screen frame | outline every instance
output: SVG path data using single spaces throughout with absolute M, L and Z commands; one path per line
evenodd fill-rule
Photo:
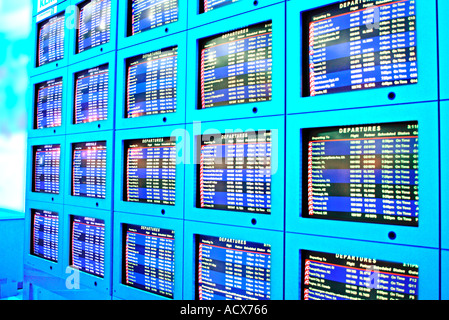
M 360 90 L 349 92 L 327 94 L 310 97 L 303 97 L 301 93 L 302 89 L 302 75 L 303 71 L 302 60 L 302 23 L 301 12 L 327 5 L 330 0 L 320 0 L 314 1 L 312 6 L 309 2 L 291 0 L 287 2 L 287 36 L 289 40 L 286 47 L 287 57 L 287 63 L 290 67 L 287 71 L 287 76 L 289 80 L 287 84 L 287 114 L 363 107 L 367 107 L 367 100 L 370 107 L 375 106 L 438 100 L 438 88 L 434 84 L 437 78 L 437 42 L 436 33 L 425 33 L 425 30 L 436 30 L 436 4 L 430 4 L 424 0 L 416 0 L 417 38 L 418 72 L 418 84 L 404 85 L 383 88 Z M 435 17 L 434 20 L 428 17 Z M 394 93 L 394 97 L 389 93 Z
M 146 216 L 138 214 L 119 212 L 114 212 L 114 248 L 116 248 L 113 253 L 113 289 L 114 287 L 113 297 L 121 299 L 142 300 L 165 300 L 170 301 L 183 299 L 183 276 L 184 232 L 183 228 L 184 222 L 180 219 L 176 219 Z M 172 299 L 126 285 L 122 283 L 122 276 L 123 262 L 122 258 L 123 238 L 123 224 L 135 224 L 135 225 L 161 228 L 175 230 L 175 274 L 174 279 L 175 283 L 174 296 Z
M 445 14 L 449 9 L 449 4 L 445 1 L 437 1 L 438 9 L 438 32 L 439 50 L 439 54 L 441 58 L 447 56 L 449 47 L 449 31 L 445 27 L 449 21 L 449 18 Z M 444 100 L 449 99 L 449 80 L 444 76 L 439 76 L 439 88 L 440 90 L 439 95 L 439 99 Z M 446 59 L 440 58 L 438 62 L 439 62 L 439 74 L 442 75 L 446 74 L 449 69 L 449 63 Z
M 448 285 L 449 281 L 449 277 L 447 273 L 448 272 L 441 272 L 441 299 L 444 300 L 449 300 L 449 287 Z M 449 250 L 441 250 L 441 270 L 448 270 L 449 266 Z
M 302 146 L 302 138 L 299 131 L 303 128 L 326 127 L 408 121 L 418 121 L 420 140 L 418 155 L 420 167 L 419 183 L 420 207 L 418 227 L 413 227 L 333 220 L 306 218 L 301 216 L 302 200 L 302 185 L 296 182 L 302 179 L 301 165 L 302 161 L 302 147 L 287 149 L 287 169 L 289 173 L 286 178 L 286 231 L 293 232 L 391 243 L 433 247 L 437 248 L 439 244 L 439 217 L 437 213 L 439 209 L 439 184 L 434 182 L 438 178 L 439 158 L 432 156 L 438 154 L 438 141 L 434 137 L 438 137 L 438 103 L 434 102 L 427 103 L 413 104 L 336 111 L 323 113 L 318 118 L 315 113 L 287 116 L 287 144 L 295 146 Z M 390 238 L 391 232 L 395 233 L 395 238 Z
M 449 126 L 445 120 L 449 118 L 449 101 L 441 101 L 440 104 L 440 148 L 441 170 L 441 213 L 441 248 L 449 250 L 449 211 L 448 213 L 449 205 L 449 169 L 445 163 L 449 156 L 449 145 L 447 139 L 445 139 L 449 133 Z
M 185 123 L 186 103 L 185 99 L 187 78 L 186 71 L 187 57 L 186 59 L 187 51 L 186 32 L 180 32 L 180 33 L 140 44 L 117 52 L 117 84 L 116 107 L 116 129 L 130 129 L 138 127 L 158 126 L 180 124 Z M 146 115 L 134 118 L 125 118 L 126 108 L 126 89 L 120 88 L 126 88 L 127 80 L 127 71 L 126 60 L 135 56 L 152 52 L 171 47 L 178 46 L 177 65 L 177 99 L 176 112 L 154 114 L 152 115 Z
M 177 218 L 182 219 L 184 215 L 184 187 L 185 168 L 186 138 L 185 128 L 182 124 L 181 126 L 167 126 L 155 128 L 145 128 L 129 130 L 118 130 L 115 134 L 116 143 L 115 150 L 115 155 L 114 200 L 114 210 L 158 217 Z M 124 141 L 127 140 L 165 137 L 170 137 L 173 136 L 177 138 L 176 147 L 176 169 L 175 206 L 169 205 L 151 203 L 129 202 L 123 200 L 124 181 L 125 177 L 124 166 L 125 155 L 124 150 Z
M 224 235 L 228 238 L 243 240 L 262 243 L 267 243 L 269 238 L 271 249 L 271 300 L 283 300 L 284 266 L 284 233 L 280 231 L 268 230 L 259 230 L 252 228 L 248 228 L 232 226 L 222 224 L 206 223 L 194 221 L 185 221 L 184 240 L 184 300 L 194 300 L 196 295 L 196 250 L 195 235 L 199 234 L 209 236 L 219 237 Z
M 419 277 L 418 300 L 439 300 L 440 279 L 439 272 L 439 250 L 430 248 L 420 247 L 414 247 L 403 245 L 384 244 L 375 242 L 359 241 L 337 238 L 332 238 L 302 234 L 286 233 L 285 258 L 285 300 L 301 300 L 300 292 L 301 288 L 302 270 L 300 263 L 301 257 L 300 250 L 308 250 L 329 253 L 338 253 L 352 255 L 367 258 L 373 258 L 386 261 L 395 262 L 417 264 L 419 269 Z
M 240 118 L 249 118 L 285 114 L 285 20 L 285 3 L 279 3 L 274 5 L 269 6 L 240 15 L 221 20 L 214 23 L 202 26 L 189 30 L 188 35 L 188 41 L 189 45 L 187 55 L 187 74 L 192 75 L 192 84 L 191 89 L 186 92 L 186 103 L 188 107 L 186 113 L 186 120 L 188 124 L 197 121 L 202 121 L 227 120 L 234 119 L 236 114 Z M 198 95 L 199 63 L 199 42 L 203 39 L 208 37 L 225 33 L 270 20 L 272 21 L 272 52 L 274 65 L 272 67 L 272 93 L 277 93 L 272 95 L 270 101 L 257 102 L 198 109 L 198 102 L 200 98 Z

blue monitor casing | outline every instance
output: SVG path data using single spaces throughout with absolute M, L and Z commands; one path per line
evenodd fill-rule
M 344 239 L 286 233 L 285 255 L 286 259 L 285 264 L 285 299 L 290 300 L 301 300 L 302 269 L 300 264 L 301 258 L 301 250 L 306 250 L 334 254 L 348 255 L 363 258 L 373 259 L 404 264 L 418 265 L 418 300 L 438 300 L 439 296 L 439 250 L 428 248 L 376 243 L 377 242 L 357 241 Z
M 222 237 L 230 239 L 255 242 L 265 244 L 269 244 L 271 248 L 271 300 L 283 300 L 283 284 L 284 266 L 283 257 L 284 251 L 283 232 L 267 230 L 257 230 L 252 228 L 248 228 L 229 226 L 210 223 L 205 223 L 190 221 L 186 221 L 184 233 L 184 248 L 185 252 L 184 259 L 184 300 L 194 300 L 196 297 L 196 265 L 197 261 L 196 256 L 196 235 L 210 236 L 215 237 Z
M 448 274 L 447 272 L 442 272 L 441 275 L 441 299 L 444 300 L 449 300 L 449 287 L 447 284 L 449 283 L 449 279 Z M 441 260 L 442 270 L 447 270 L 449 267 L 449 250 L 442 250 L 441 253 Z
M 86 208 L 89 208 L 107 210 L 112 210 L 113 198 L 112 190 L 113 178 L 114 141 L 114 136 L 112 131 L 102 131 L 94 134 L 90 133 L 74 134 L 66 136 L 66 158 L 65 162 L 66 170 L 66 177 L 64 183 L 65 190 L 64 205 L 79 206 Z M 92 143 L 95 142 L 106 142 L 106 175 L 104 193 L 104 198 L 94 197 L 76 196 L 72 195 L 73 165 L 73 150 L 74 144 L 81 143 Z
M 80 133 L 98 131 L 111 130 L 114 128 L 115 104 L 116 68 L 115 52 L 110 52 L 88 60 L 77 63 L 68 67 L 68 85 L 67 87 L 68 97 L 65 110 L 67 129 L 66 130 L 67 134 Z M 108 84 L 107 91 L 107 115 L 106 119 L 89 122 L 83 122 L 76 124 L 75 121 L 77 93 L 76 87 L 77 83 L 76 76 L 79 72 L 88 72 L 99 67 L 107 67 L 108 72 L 107 77 Z M 96 79 L 100 79 L 103 70 L 93 71 L 92 76 L 96 76 Z M 89 93 L 85 94 L 89 100 L 92 99 L 88 96 L 94 96 L 88 88 Z M 98 106 L 101 105 L 93 100 L 89 102 L 94 106 Z M 92 84 L 92 90 L 96 90 L 96 84 Z M 91 74 L 84 76 L 86 79 Z
M 436 138 L 438 134 L 438 103 L 428 103 L 345 110 L 322 113 L 317 118 L 315 114 L 287 115 L 287 147 L 287 156 L 286 230 L 292 232 L 364 240 L 439 248 L 439 218 L 438 201 L 439 185 L 435 182 L 438 178 L 438 159 L 433 155 L 438 154 L 438 142 Z M 343 127 L 351 125 L 367 125 L 377 123 L 392 123 L 404 121 L 418 121 L 418 131 L 419 139 L 418 154 L 419 176 L 419 219 L 418 226 L 413 226 L 360 222 L 333 220 L 305 217 L 303 210 L 302 196 L 305 191 L 302 186 L 303 177 L 302 170 L 304 165 L 303 161 L 302 146 L 303 140 L 302 129 L 338 126 Z M 380 210 L 386 210 L 383 206 Z
M 448 200 L 449 194 L 448 187 L 449 171 L 446 164 L 446 160 L 449 156 L 449 146 L 448 142 L 446 138 L 449 131 L 449 127 L 446 120 L 449 116 L 449 101 L 440 101 L 440 142 L 441 152 L 440 156 L 442 165 L 441 166 L 441 247 L 445 249 L 449 249 L 449 211 L 448 213 L 449 204 Z
M 438 30 L 439 52 L 440 56 L 446 56 L 449 49 L 449 39 L 448 41 L 449 31 L 445 27 L 447 24 L 447 20 L 448 18 L 445 14 L 449 8 L 449 3 L 446 1 L 437 1 L 438 9 Z M 440 94 L 440 99 L 444 100 L 449 99 L 449 84 L 448 79 L 444 76 L 439 76 Z M 449 65 L 446 59 L 439 59 L 439 69 L 440 75 L 444 75 L 449 69 Z
M 143 127 L 169 125 L 185 123 L 186 109 L 185 93 L 186 91 L 186 81 L 187 77 L 186 72 L 186 57 L 187 47 L 186 32 L 180 32 L 173 35 L 150 41 L 121 50 L 117 51 L 117 84 L 116 107 L 116 129 L 121 129 Z M 176 104 L 176 112 L 165 112 L 139 116 L 137 117 L 127 117 L 127 89 L 129 86 L 127 82 L 128 73 L 127 66 L 127 59 L 142 55 L 168 50 L 173 47 L 177 47 L 177 51 Z
M 33 14 L 31 15 L 35 16 L 43 11 L 52 7 L 56 4 L 60 4 L 67 0 L 34 0 L 33 3 Z
M 145 215 L 182 219 L 184 215 L 184 180 L 186 144 L 187 144 L 184 124 L 180 126 L 166 126 L 154 128 L 145 128 L 129 130 L 117 130 L 115 138 L 116 140 L 115 158 L 114 205 L 114 210 Z M 150 140 L 159 138 L 171 138 L 176 153 L 172 159 L 176 172 L 176 177 L 174 190 L 169 190 L 175 192 L 174 204 L 167 204 L 152 202 L 146 203 L 124 200 L 126 170 L 125 167 L 126 162 L 125 143 L 130 140 Z M 161 184 L 166 183 L 161 179 Z M 164 170 L 170 170 L 166 168 Z
M 146 30 L 136 34 L 132 35 L 128 31 L 131 16 L 130 13 L 132 9 L 132 0 L 124 0 L 119 2 L 119 12 L 120 12 L 118 20 L 118 40 L 117 45 L 119 50 L 131 46 L 151 40 L 174 34 L 178 32 L 187 30 L 187 1 L 181 1 L 165 0 L 162 2 L 169 2 L 167 6 L 176 5 L 177 3 L 177 18 L 172 17 L 174 21 L 167 23 L 163 23 L 160 25 Z M 163 5 L 163 3 L 160 3 L 154 6 Z M 162 10 L 157 8 L 156 8 L 153 10 Z
M 183 290 L 183 243 L 184 239 L 183 232 L 183 221 L 179 219 L 175 219 L 146 216 L 135 214 L 119 212 L 114 212 L 114 248 L 113 271 L 113 294 L 114 298 L 132 300 L 182 300 Z M 126 224 L 135 225 L 142 227 L 170 230 L 174 232 L 174 286 L 173 297 L 167 297 L 128 285 L 123 283 L 123 274 L 124 268 L 123 263 L 124 233 Z
M 302 45 L 303 37 L 301 32 L 304 17 L 300 17 L 303 12 L 329 4 L 329 0 L 321 0 L 311 3 L 298 0 L 287 1 L 287 39 L 287 63 L 289 67 L 287 71 L 287 76 L 289 80 L 287 84 L 287 114 L 338 109 L 408 103 L 427 101 L 433 101 L 438 99 L 438 88 L 434 84 L 437 77 L 437 41 L 435 32 L 429 34 L 428 30 L 436 30 L 436 4 L 421 0 L 416 0 L 416 44 L 418 67 L 417 66 L 418 80 L 416 84 L 394 86 L 372 89 L 356 90 L 352 92 L 334 93 L 312 96 L 302 96 L 301 90 L 306 72 L 305 67 L 310 68 L 302 63 L 303 53 Z
M 284 154 L 284 117 L 279 116 L 275 117 L 263 117 L 259 118 L 234 120 L 225 122 L 212 122 L 196 123 L 187 125 L 188 139 L 190 143 L 185 149 L 191 151 L 187 161 L 186 174 L 185 199 L 185 219 L 199 221 L 233 225 L 254 228 L 277 230 L 283 230 L 284 226 Z M 271 213 L 259 213 L 247 211 L 226 210 L 205 208 L 197 207 L 198 203 L 199 190 L 198 183 L 199 167 L 201 159 L 199 155 L 200 149 L 201 135 L 230 134 L 236 133 L 237 134 L 255 132 L 253 131 L 266 132 L 271 131 L 271 193 L 270 197 Z
M 237 118 L 246 118 L 260 116 L 280 115 L 285 113 L 285 97 L 284 93 L 285 81 L 285 3 L 280 3 L 275 5 L 269 6 L 240 15 L 225 19 L 190 30 L 188 34 L 188 49 L 187 74 L 191 76 L 192 84 L 191 90 L 187 90 L 186 97 L 187 113 L 186 120 L 188 124 L 196 121 L 208 121 L 230 119 Z M 258 26 L 271 20 L 272 59 L 268 58 L 266 68 L 272 68 L 271 75 L 271 93 L 268 85 L 267 89 L 270 95 L 264 97 L 261 101 L 246 102 L 233 105 L 235 100 L 229 102 L 231 104 L 202 108 L 203 103 L 201 96 L 201 83 L 200 43 L 206 39 L 224 34 L 228 35 L 230 40 L 233 37 L 231 33 L 252 26 Z M 216 94 L 212 95 L 219 97 L 220 93 L 215 90 Z M 224 68 L 217 68 L 214 73 Z M 236 66 L 244 68 L 238 64 L 236 59 Z M 236 70 L 236 80 L 238 75 Z

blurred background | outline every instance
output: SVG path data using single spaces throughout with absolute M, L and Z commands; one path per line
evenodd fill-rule
M 24 212 L 25 202 L 26 141 L 27 113 L 28 69 L 32 49 L 30 45 L 31 30 L 32 0 L 0 0 L 0 209 Z

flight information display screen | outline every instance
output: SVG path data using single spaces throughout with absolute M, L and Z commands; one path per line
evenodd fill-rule
M 196 239 L 196 282 L 196 300 L 270 300 L 271 294 L 271 246 L 266 244 L 227 238 L 199 235 L 195 235 Z
M 307 129 L 302 129 L 303 143 L 303 177 L 307 177 L 303 182 L 303 202 L 303 208 L 302 212 L 304 217 L 342 220 L 411 226 L 418 226 L 418 197 L 418 121 L 405 122 Z
M 33 192 L 55 194 L 59 194 L 60 172 L 60 144 L 51 144 L 47 145 L 33 146 L 33 183 L 32 188 Z
M 176 175 L 176 138 L 168 137 L 163 137 L 159 138 L 155 138 L 128 140 L 124 141 L 125 156 L 124 197 L 124 201 L 134 202 L 151 203 L 167 205 L 175 205 Z
M 174 22 L 178 21 L 178 0 L 128 0 L 128 36 L 130 36 L 158 27 Z
M 302 96 L 311 96 L 340 92 L 414 84 L 418 82 L 417 59 L 416 16 L 416 0 L 387 1 L 383 0 L 368 0 L 364 1 L 343 1 L 303 13 L 303 81 Z
M 34 129 L 42 129 L 61 126 L 62 116 L 62 106 L 63 84 L 63 77 L 59 77 L 51 80 L 42 82 L 35 85 L 35 100 L 34 123 Z
M 197 164 L 197 196 L 196 207 L 202 208 L 270 214 L 271 210 L 271 131 L 254 131 L 252 132 L 204 135 L 197 137 L 199 147 L 198 154 L 199 164 Z
M 37 56 L 36 67 L 38 67 L 60 60 L 64 58 L 64 48 L 65 26 L 65 14 L 66 13 L 62 12 L 57 15 L 50 18 L 39 23 L 37 30 L 38 34 L 38 38 L 37 45 L 38 45 L 36 58 Z
M 58 247 L 59 225 L 59 213 L 46 210 L 41 210 L 31 209 L 32 219 L 32 233 L 30 238 L 31 240 L 31 254 L 54 262 L 58 262 Z
M 109 77 L 109 64 L 105 64 L 100 66 L 90 69 L 75 73 L 75 81 L 74 120 L 74 124 L 78 124 L 104 120 L 106 120 L 108 115 L 108 99 Z
M 91 48 L 110 42 L 111 18 L 111 0 L 87 0 L 78 5 L 79 13 L 79 17 L 77 33 L 76 53 L 80 53 Z
M 200 54 L 199 59 L 199 100 L 197 108 L 201 109 L 213 107 L 265 101 L 270 101 L 272 94 L 272 21 L 266 21 L 241 29 L 217 35 L 200 40 L 199 45 Z
M 200 13 L 203 13 L 217 9 L 221 7 L 226 6 L 233 3 L 240 1 L 238 0 L 199 0 L 200 6 Z
M 172 230 L 127 224 L 123 224 L 123 229 L 123 251 L 124 255 L 122 273 L 122 283 L 139 289 L 165 297 L 173 299 L 174 295 L 175 252 L 175 232 Z
M 174 46 L 149 53 L 136 56 L 126 60 L 127 71 L 126 112 L 125 117 L 132 118 L 147 115 L 176 112 L 177 82 L 177 61 L 178 47 Z
M 90 142 L 76 143 L 72 144 L 72 195 L 85 197 L 105 199 L 106 197 L 106 155 L 107 157 L 106 141 L 98 141 L 96 142 Z
M 302 285 L 300 295 L 303 300 L 418 300 L 418 291 L 419 269 L 417 265 L 384 261 L 348 255 L 301 250 Z
M 103 278 L 104 276 L 105 254 L 105 224 L 104 220 L 94 218 L 79 216 L 71 216 L 71 230 L 70 234 L 71 238 L 70 257 L 70 265 L 75 267 L 81 271 Z

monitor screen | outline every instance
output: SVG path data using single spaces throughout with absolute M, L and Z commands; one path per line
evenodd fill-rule
M 160 204 L 167 205 L 175 205 L 176 175 L 176 138 L 166 137 L 161 138 L 155 138 L 128 140 L 124 141 L 125 168 L 124 183 L 124 201 Z
M 31 209 L 32 220 L 33 225 L 31 231 L 32 233 L 30 238 L 31 242 L 30 246 L 31 250 L 31 254 L 54 262 L 58 262 L 58 246 L 59 224 L 59 213 L 45 210 L 41 210 Z
M 35 95 L 34 122 L 33 129 L 42 129 L 61 126 L 62 103 L 63 87 L 63 77 L 58 77 L 58 78 L 42 82 L 35 85 Z
M 309 96 L 357 90 L 387 87 L 417 83 L 418 78 L 417 65 L 416 10 L 416 0 L 380 0 L 366 0 L 362 1 L 342 1 L 303 13 L 303 55 L 302 96 Z
M 128 28 L 127 35 L 130 36 L 158 27 L 174 22 L 178 21 L 178 0 L 128 0 Z
M 106 141 L 98 141 L 96 142 L 92 142 L 76 143 L 72 144 L 72 167 L 72 195 L 77 196 L 106 199 L 106 158 L 107 152 L 106 145 Z
M 38 67 L 60 60 L 64 58 L 64 49 L 65 27 L 65 12 L 62 12 L 54 16 L 39 23 L 37 29 L 38 34 L 37 49 L 37 56 L 36 67 Z
M 198 0 L 200 5 L 199 9 L 199 13 L 203 13 L 208 12 L 233 3 L 240 1 L 238 0 Z
M 240 133 L 216 134 L 199 136 L 196 138 L 202 140 L 197 142 L 199 147 L 198 154 L 199 164 L 197 164 L 197 192 L 196 207 L 223 210 L 270 214 L 271 210 L 271 131 L 255 131 Z
M 301 265 L 302 273 L 300 297 L 305 300 L 418 300 L 418 266 L 412 264 L 391 262 L 368 258 L 359 257 L 350 255 L 325 253 L 305 250 L 301 250 Z
M 45 145 L 33 146 L 33 178 L 32 191 L 35 192 L 42 193 L 59 194 L 60 174 L 60 144 L 51 144 L 49 145 Z
M 165 297 L 173 299 L 174 295 L 175 251 L 175 232 L 172 230 L 127 224 L 123 224 L 123 252 L 122 283 L 126 285 Z
M 199 47 L 200 53 L 199 58 L 198 109 L 264 101 L 270 101 L 272 93 L 272 26 L 271 20 L 226 33 L 199 40 Z
M 145 54 L 139 55 L 126 60 L 127 74 L 126 99 L 126 109 L 125 118 L 132 118 L 147 115 L 176 112 L 177 80 L 177 60 L 178 48 L 175 46 Z
M 110 42 L 111 18 L 111 0 L 87 0 L 78 5 L 79 15 L 78 27 L 77 32 L 76 53 L 80 53 L 91 48 Z
M 71 239 L 70 254 L 70 265 L 81 271 L 103 278 L 104 277 L 105 257 L 105 224 L 104 220 L 94 218 L 79 216 L 70 216 L 71 224 L 71 228 L 70 235 Z
M 195 235 L 196 239 L 196 300 L 269 300 L 271 295 L 271 246 L 267 244 L 227 238 L 201 235 Z
M 75 88 L 74 111 L 73 123 L 78 124 L 104 120 L 106 120 L 108 115 L 108 99 L 109 77 L 109 67 L 108 63 L 100 66 L 90 69 L 75 73 Z
M 303 153 L 302 165 L 303 171 L 303 192 L 302 211 L 303 217 L 389 224 L 393 225 L 418 226 L 418 125 L 417 121 L 405 122 L 307 129 L 302 129 Z

